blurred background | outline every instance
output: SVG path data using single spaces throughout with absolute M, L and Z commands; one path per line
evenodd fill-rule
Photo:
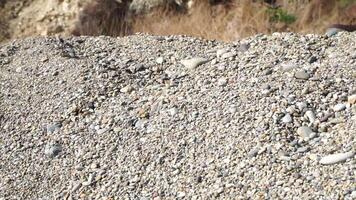
M 133 34 L 137 32 L 142 32 L 160 35 L 180 34 L 226 41 L 231 41 L 259 33 L 266 33 L 290 31 L 304 33 L 323 33 L 328 26 L 335 23 L 346 24 L 356 24 L 356 0 L 221 0 L 0 0 L 0 42 L 23 37 L 43 35 L 99 35 L 122 36 Z

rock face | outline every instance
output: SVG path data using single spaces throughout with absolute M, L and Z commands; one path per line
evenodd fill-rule
M 355 193 L 354 180 L 355 161 L 354 154 L 336 155 L 338 153 L 355 152 L 355 140 L 356 126 L 354 97 L 356 85 L 355 78 L 355 57 L 356 33 L 345 32 L 331 37 L 285 33 L 275 33 L 269 36 L 260 35 L 231 43 L 223 43 L 180 36 L 167 37 L 144 35 L 137 35 L 121 38 L 99 37 L 74 37 L 70 38 L 48 37 L 17 40 L 0 46 L 0 199 L 174 199 L 178 198 L 217 199 L 258 199 L 262 198 L 279 199 L 352 199 Z M 204 58 L 204 62 L 189 68 L 182 61 L 196 58 Z M 308 73 L 308 78 L 296 79 L 295 74 L 301 71 Z M 318 61 L 308 62 L 313 55 Z

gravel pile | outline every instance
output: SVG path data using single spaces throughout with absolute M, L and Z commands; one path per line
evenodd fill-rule
M 355 158 L 356 142 L 356 33 L 343 32 L 330 37 L 314 35 L 299 35 L 291 33 L 275 33 L 271 35 L 260 35 L 230 43 L 224 43 L 181 36 L 153 36 L 140 34 L 122 38 L 98 37 L 46 38 L 34 38 L 14 41 L 0 46 L 0 199 L 217 199 L 356 199 L 356 162 Z

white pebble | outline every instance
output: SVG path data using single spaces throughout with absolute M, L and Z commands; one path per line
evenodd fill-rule
M 198 66 L 207 62 L 208 62 L 208 60 L 204 58 L 198 57 L 194 58 L 193 58 L 180 61 L 180 63 L 184 65 L 186 68 L 190 69 L 194 69 Z
M 336 112 L 344 110 L 346 107 L 346 105 L 342 103 L 335 105 L 333 108 L 334 111 Z
M 290 114 L 288 113 L 282 118 L 282 122 L 285 123 L 291 123 L 292 122 L 292 118 Z
M 327 165 L 339 163 L 345 161 L 349 158 L 353 157 L 354 156 L 354 152 L 350 151 L 350 152 L 343 153 L 339 153 L 325 156 L 326 157 L 321 158 L 321 160 L 319 162 L 320 164 Z

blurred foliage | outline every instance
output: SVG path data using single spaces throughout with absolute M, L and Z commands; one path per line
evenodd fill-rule
M 356 4 L 356 0 L 338 0 L 338 3 L 340 7 L 346 7 L 352 4 Z
M 291 14 L 290 14 L 286 11 L 280 8 L 268 8 L 267 11 L 270 17 L 270 20 L 273 22 L 282 22 L 286 24 L 291 24 L 296 21 L 297 17 Z

